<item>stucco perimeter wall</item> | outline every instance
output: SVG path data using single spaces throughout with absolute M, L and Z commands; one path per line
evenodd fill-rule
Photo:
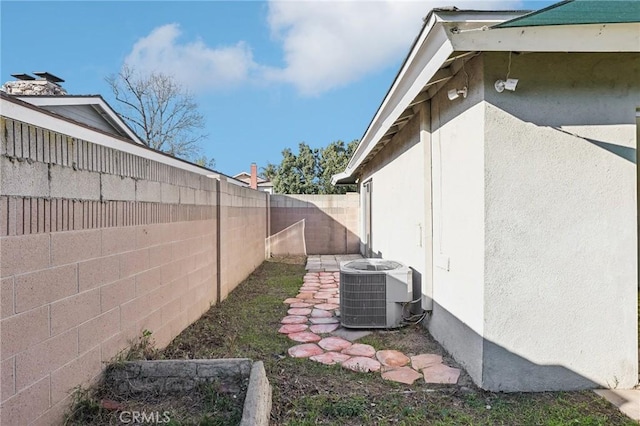
M 59 424 L 63 412 L 70 400 L 69 393 L 75 386 L 89 382 L 101 372 L 103 365 L 145 330 L 150 330 L 158 346 L 162 347 L 216 302 L 218 271 L 226 295 L 249 270 L 260 263 L 258 252 L 264 257 L 266 208 L 258 209 L 265 195 L 246 189 L 236 192 L 224 182 L 104 146 L 52 132 L 3 117 L 1 122 L 0 189 L 0 408 L 0 423 L 4 425 Z M 217 185 L 221 186 L 223 236 L 227 253 L 220 256 L 222 268 L 217 267 Z
M 230 292 L 263 262 L 265 258 L 265 240 L 268 235 L 268 200 L 269 194 L 221 181 L 220 186 L 220 209 L 221 299 L 224 300 Z
M 539 54 L 512 55 L 511 76 L 520 79 L 516 92 L 497 93 L 492 86 L 496 78 L 504 78 L 509 54 L 486 53 L 486 125 L 485 129 L 486 195 L 485 346 L 483 387 L 494 390 L 539 390 L 580 388 L 593 386 L 627 388 L 635 386 L 638 376 L 637 307 L 637 258 L 636 144 L 635 113 L 640 104 L 640 63 L 637 54 Z
M 462 71 L 431 99 L 431 120 L 433 215 L 433 291 L 434 305 L 429 324 L 430 332 L 466 369 L 476 383 L 480 383 L 482 372 L 483 328 L 484 244 L 484 119 L 482 57 L 476 57 L 464 66 L 469 76 L 468 97 L 450 101 L 447 96 L 447 90 L 467 85 Z
M 359 216 L 359 196 L 356 192 L 339 195 L 289 195 L 275 194 L 270 196 L 271 228 L 271 236 L 305 219 L 304 236 L 307 254 L 351 254 L 359 252 L 359 238 L 358 234 Z M 295 246 L 302 247 L 297 241 Z

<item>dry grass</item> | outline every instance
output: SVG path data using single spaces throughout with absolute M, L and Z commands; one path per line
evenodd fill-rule
M 519 393 L 508 394 L 485 392 L 474 387 L 466 375 L 461 378 L 464 386 L 435 386 L 417 382 L 411 387 L 383 380 L 379 374 L 366 374 L 347 371 L 337 366 L 329 367 L 307 360 L 290 358 L 285 353 L 293 343 L 277 332 L 280 319 L 286 315 L 287 306 L 282 303 L 285 298 L 294 296 L 302 283 L 304 258 L 290 258 L 266 261 L 222 303 L 214 307 L 177 337 L 161 354 L 166 358 L 203 358 L 244 357 L 263 361 L 274 392 L 272 415 L 272 425 L 415 425 L 419 424 L 452 425 L 629 425 L 635 424 L 608 403 L 591 392 Z M 363 340 L 379 349 L 396 348 L 412 353 L 429 351 L 443 353 L 448 364 L 456 365 L 422 327 L 411 327 L 392 332 L 377 332 Z

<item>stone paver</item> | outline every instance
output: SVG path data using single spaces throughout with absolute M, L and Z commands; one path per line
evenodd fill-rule
M 426 383 L 445 384 L 456 384 L 458 380 L 460 374 L 460 370 L 456 368 L 449 367 L 443 364 L 436 364 L 431 366 L 430 366 L 423 369 L 422 372 Z
M 305 324 L 286 324 L 281 326 L 278 332 L 284 334 L 296 333 L 298 332 L 305 331 L 309 326 Z
M 370 345 L 366 344 L 354 343 L 352 346 L 342 351 L 344 353 L 353 356 L 368 357 L 372 357 L 375 355 L 376 351 L 374 347 Z
M 378 361 L 371 358 L 365 357 L 353 357 L 348 360 L 343 362 L 341 365 L 345 368 L 349 369 L 353 371 L 362 372 L 367 372 L 380 371 L 381 365 Z
M 312 311 L 312 309 L 308 308 L 292 308 L 287 311 L 288 315 L 299 316 L 304 316 L 309 315 Z
M 327 337 L 318 342 L 318 344 L 320 347 L 328 351 L 341 351 L 350 347 L 352 343 L 344 339 L 337 337 Z
M 381 350 L 376 353 L 376 357 L 380 363 L 386 367 L 396 368 L 405 366 L 405 365 L 409 364 L 410 360 L 408 357 L 401 352 L 396 350 Z
M 302 299 L 297 301 L 303 301 L 307 299 L 313 299 L 314 297 L 314 293 L 306 292 L 305 293 L 301 293 L 296 296 L 297 299 Z
M 308 318 L 305 316 L 285 316 L 281 321 L 282 324 L 303 324 L 307 322 Z
M 339 304 L 327 303 L 321 303 L 323 304 L 319 304 L 315 305 L 315 308 L 329 311 L 330 310 L 334 310 L 339 308 Z
M 411 365 L 413 369 L 419 371 L 426 367 L 433 365 L 442 363 L 442 356 L 434 354 L 419 354 L 421 355 L 411 356 Z
M 289 339 L 294 340 L 294 341 L 304 343 L 317 342 L 321 340 L 321 337 L 319 336 L 314 333 L 306 331 L 301 331 L 303 332 L 300 332 L 288 334 Z
M 313 309 L 313 311 L 310 310 L 311 317 L 314 318 L 329 318 L 334 317 L 332 313 L 328 311 L 320 309 Z
M 322 363 L 327 365 L 340 364 L 350 359 L 350 356 L 341 353 L 333 352 L 326 352 L 326 353 L 310 357 L 311 360 Z
M 297 302 L 295 303 L 291 303 L 290 306 L 292 308 L 308 308 L 314 306 L 313 304 L 301 302 Z
M 304 343 L 290 347 L 288 353 L 291 357 L 306 358 L 326 365 L 341 364 L 344 368 L 359 372 L 381 372 L 383 379 L 410 385 L 422 376 L 427 383 L 456 384 L 461 370 L 442 365 L 442 356 L 435 354 L 422 354 L 409 357 L 397 350 L 376 350 L 373 346 L 352 342 L 372 333 L 368 330 L 358 330 L 346 329 L 339 326 L 340 305 L 339 290 L 340 275 L 338 271 L 339 261 L 357 259 L 360 255 L 334 256 L 309 256 L 307 269 L 313 269 L 318 272 L 309 271 L 303 278 L 303 283 L 296 297 L 287 299 L 283 302 L 290 305 L 286 316 L 281 321 L 282 325 L 278 331 L 294 341 Z
M 395 369 L 386 371 L 382 373 L 382 378 L 388 380 L 402 383 L 410 385 L 416 380 L 422 377 L 422 375 L 412 368 L 408 367 L 402 367 Z
M 321 318 L 313 317 L 308 320 L 313 324 L 338 324 L 339 320 L 338 319 L 334 317 L 326 318 Z
M 314 324 L 310 326 L 310 330 L 314 333 L 319 334 L 323 334 L 330 333 L 336 330 L 339 326 L 339 324 Z
M 298 358 L 305 358 L 321 354 L 325 352 L 320 348 L 320 347 L 313 343 L 306 343 L 308 344 L 297 345 L 289 348 L 288 353 L 291 357 Z

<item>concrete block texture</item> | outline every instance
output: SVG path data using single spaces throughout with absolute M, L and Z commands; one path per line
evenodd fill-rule
M 3 260 L 0 263 L 0 275 L 3 277 L 37 270 L 47 268 L 50 263 L 50 234 L 33 235 L 4 237 L 0 238 L 0 258 Z
M 20 275 L 14 278 L 15 286 L 15 309 L 17 313 L 23 312 L 55 301 L 72 295 L 78 293 L 77 265 L 71 264 L 64 266 L 46 269 L 28 274 Z
M 242 418 L 240 424 L 242 426 L 268 426 L 269 424 L 272 401 L 272 390 L 267 378 L 263 363 L 262 361 L 257 361 L 252 366 L 250 378 L 244 405 Z
M 153 202 L 159 202 L 162 200 L 161 191 L 161 186 L 160 182 L 149 181 L 145 180 L 136 180 L 136 193 L 135 197 L 136 201 Z
M 100 174 L 95 172 L 83 171 L 75 170 L 69 167 L 64 167 L 56 165 L 52 165 L 49 170 L 51 190 L 50 195 L 55 198 L 75 199 L 88 200 L 100 200 Z
M 281 247 L 294 246 L 301 246 L 295 239 L 298 235 L 290 234 L 294 241 L 287 242 L 287 234 L 278 234 L 304 219 L 305 223 L 304 238 L 304 245 L 308 254 L 346 254 L 359 252 L 359 197 L 355 192 L 342 195 L 271 195 L 270 220 L 270 228 L 271 236 L 279 235 L 278 243 Z
M 49 169 L 47 164 L 34 162 L 11 159 L 4 157 L 0 157 L 0 194 L 7 195 L 37 197 L 50 197 Z
M 147 392 L 171 394 L 185 392 L 195 388 L 200 383 L 217 382 L 227 389 L 238 391 L 247 383 L 252 372 L 252 363 L 250 359 L 239 358 L 235 359 L 172 360 L 144 361 L 137 361 L 127 362 L 112 366 L 105 371 L 105 383 L 113 389 L 122 394 L 134 394 Z
M 136 182 L 134 179 L 126 177 L 107 174 L 101 174 L 100 177 L 101 191 L 100 195 L 102 200 L 111 200 L 136 201 Z

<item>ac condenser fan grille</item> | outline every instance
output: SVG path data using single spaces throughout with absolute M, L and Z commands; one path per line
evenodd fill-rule
M 385 326 L 387 321 L 386 302 L 386 277 L 384 273 L 380 274 L 355 274 L 341 273 L 341 289 L 340 293 L 341 319 L 343 325 L 355 327 L 368 327 Z

